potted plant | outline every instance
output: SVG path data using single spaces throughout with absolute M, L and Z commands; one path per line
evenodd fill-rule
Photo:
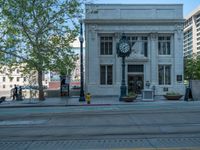
M 123 101 L 128 102 L 132 102 L 137 98 L 137 94 L 134 92 L 129 92 L 127 96 L 123 97 Z
M 163 96 L 168 100 L 178 100 L 184 95 L 179 94 L 181 93 L 175 92 L 167 92 L 169 93 L 165 93 L 167 94 Z

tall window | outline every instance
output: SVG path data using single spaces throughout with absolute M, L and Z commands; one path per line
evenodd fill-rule
M 12 77 L 9 78 L 11 83 L 13 81 L 13 77 Z
M 103 55 L 112 55 L 113 51 L 112 53 L 113 49 L 113 38 L 110 36 L 104 36 L 100 37 L 100 54 Z
M 6 77 L 3 77 L 3 82 L 5 82 L 6 81 Z
M 148 40 L 147 36 L 129 36 L 126 38 L 130 41 L 132 49 L 132 52 L 135 54 L 144 55 L 142 56 L 148 57 Z
M 100 68 L 100 84 L 103 85 L 112 85 L 113 81 L 113 76 L 112 65 L 101 65 Z
M 142 37 L 142 55 L 143 53 L 146 58 L 148 56 L 147 49 L 148 51 L 148 46 L 147 37 Z
M 159 81 L 159 85 L 170 85 L 171 83 L 171 65 L 159 65 L 158 68 L 159 70 L 158 71 Z
M 16 81 L 19 82 L 20 78 L 18 77 L 17 76 Z
M 161 55 L 170 55 L 171 51 L 170 53 L 170 36 L 162 36 L 158 37 L 158 54 Z

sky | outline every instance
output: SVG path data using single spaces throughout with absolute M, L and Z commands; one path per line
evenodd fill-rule
M 200 6 L 200 0 L 93 0 L 93 3 L 103 3 L 108 4 L 112 3 L 123 4 L 128 4 L 126 3 L 131 4 L 183 4 L 183 13 L 184 17 L 185 17 L 196 8 L 199 6 Z

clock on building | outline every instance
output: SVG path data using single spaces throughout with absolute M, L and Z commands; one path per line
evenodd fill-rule
M 125 53 L 129 52 L 130 46 L 127 42 L 121 42 L 123 43 L 119 43 L 119 48 L 120 52 Z
M 123 36 L 122 37 L 119 42 L 117 48 L 118 46 L 118 55 L 121 57 L 129 56 L 129 55 L 131 52 L 131 47 L 129 41 L 125 38 L 127 37 Z

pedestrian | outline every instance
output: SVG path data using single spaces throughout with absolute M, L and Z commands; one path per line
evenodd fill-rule
M 142 83 L 142 82 L 143 81 L 139 80 L 136 82 L 137 86 L 137 92 L 138 94 L 141 93 Z
M 18 98 L 18 89 L 15 83 L 13 91 L 13 100 L 17 100 Z
M 22 100 L 22 87 L 20 85 L 19 88 L 18 100 Z

